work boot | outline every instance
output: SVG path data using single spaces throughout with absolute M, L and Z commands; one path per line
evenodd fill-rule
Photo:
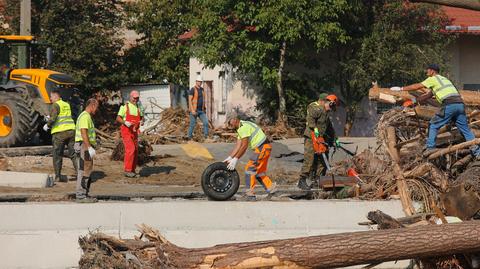
M 436 148 L 427 148 L 423 151 L 422 156 L 425 158 L 429 157 L 429 156 L 439 150 Z
M 124 175 L 125 177 L 132 178 L 137 178 L 139 177 L 136 173 L 132 172 L 125 172 Z
M 297 187 L 303 190 L 309 190 L 311 189 L 309 185 L 307 184 L 306 179 L 305 177 L 301 177 L 298 182 L 297 185 Z
M 86 197 L 84 198 L 77 198 L 75 201 L 78 203 L 95 203 L 99 201 L 95 198 L 91 197 Z
M 68 177 L 65 175 L 61 175 L 58 179 L 59 182 L 67 183 L 68 181 Z
M 256 201 L 256 196 L 254 192 L 252 191 L 254 190 L 247 190 L 243 196 L 242 198 L 244 198 L 241 200 L 250 201 Z
M 277 183 L 275 182 L 273 182 L 271 186 L 268 190 L 265 191 L 270 195 L 274 194 L 277 190 Z

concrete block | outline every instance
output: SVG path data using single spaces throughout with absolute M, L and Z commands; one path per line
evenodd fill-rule
M 0 171 L 0 186 L 8 187 L 31 188 L 39 188 L 52 187 L 54 182 L 53 177 L 48 174 L 38 173 L 13 172 L 11 171 Z

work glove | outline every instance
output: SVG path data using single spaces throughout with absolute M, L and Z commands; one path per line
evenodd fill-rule
M 227 163 L 231 162 L 229 161 L 233 159 L 231 156 L 229 156 L 222 162 Z
M 403 87 L 402 87 L 394 86 L 396 87 L 391 87 L 390 90 L 393 91 L 402 91 L 403 89 Z
M 92 147 L 90 147 L 89 146 L 88 151 L 90 158 L 93 158 L 96 154 L 96 152 L 94 148 Z
M 317 139 L 320 135 L 318 128 L 314 128 L 314 134 Z
M 46 124 L 43 126 L 43 129 L 46 133 L 49 129 L 48 124 Z
M 124 121 L 124 125 L 128 127 L 131 127 L 132 126 L 132 122 L 126 121 Z
M 235 170 L 236 165 L 238 161 L 238 158 L 234 157 L 236 158 L 232 158 L 228 163 L 227 168 L 229 170 L 233 170 L 231 171 Z
M 335 138 L 335 147 L 337 147 L 337 148 L 341 146 L 341 143 L 338 138 Z

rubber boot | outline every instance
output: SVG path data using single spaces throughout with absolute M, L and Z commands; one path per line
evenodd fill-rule
M 301 176 L 297 184 L 297 187 L 303 190 L 310 190 L 311 188 L 307 183 L 306 178 L 305 176 Z

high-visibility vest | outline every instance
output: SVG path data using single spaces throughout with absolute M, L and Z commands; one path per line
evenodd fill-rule
M 197 111 L 197 108 L 199 96 L 199 90 L 195 85 L 193 88 L 194 93 L 193 96 L 191 103 L 192 101 L 192 106 L 194 109 L 194 111 Z M 203 111 L 206 112 L 206 93 L 204 88 L 202 88 L 203 98 Z
M 83 111 L 79 116 L 77 120 L 75 136 L 75 142 L 82 142 L 83 140 L 81 133 L 81 129 L 79 128 L 80 124 L 79 124 L 81 120 L 87 120 L 89 123 L 89 127 L 87 131 L 89 142 L 92 146 L 96 145 L 96 136 L 94 124 L 92 119 L 89 113 L 85 111 Z M 82 118 L 84 117 L 88 117 L 86 119 Z
M 249 140 L 249 146 L 251 149 L 255 149 L 261 145 L 266 141 L 267 137 L 260 127 L 256 124 L 252 122 L 248 121 L 240 121 L 241 125 L 247 125 L 252 128 L 251 129 L 251 133 L 248 140 Z
M 51 134 L 52 134 L 69 130 L 75 130 L 75 125 L 74 121 L 72 117 L 70 105 L 66 102 L 62 100 L 58 100 L 59 101 L 55 102 L 59 107 L 59 112 L 55 122 L 54 123 L 51 130 Z
M 437 82 L 432 88 L 432 91 L 437 101 L 442 104 L 445 99 L 449 97 L 456 96 L 460 96 L 459 92 L 458 91 L 451 81 L 444 77 L 439 75 L 434 76 Z

